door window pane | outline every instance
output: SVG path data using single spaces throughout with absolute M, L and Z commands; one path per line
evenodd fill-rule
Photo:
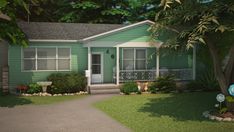
M 93 54 L 92 57 L 92 64 L 100 64 L 101 62 L 101 55 L 97 54 Z
M 38 68 L 37 66 L 38 70 L 56 70 L 56 60 L 54 59 L 38 59 L 38 64 L 37 62 L 38 66 Z
M 23 65 L 24 70 L 35 70 L 36 69 L 35 66 L 35 60 L 24 60 L 24 67 Z
M 59 59 L 58 62 L 58 70 L 70 70 L 70 59 Z
M 37 51 L 38 58 L 56 58 L 56 48 L 38 48 Z
M 68 48 L 58 48 L 58 58 L 70 58 L 70 49 Z
M 35 48 L 25 48 L 24 50 L 23 48 L 24 54 L 24 58 L 35 58 L 36 54 L 35 52 Z
M 101 74 L 101 65 L 92 65 L 92 74 Z

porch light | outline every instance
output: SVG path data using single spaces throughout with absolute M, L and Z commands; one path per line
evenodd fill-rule
M 106 52 L 106 54 L 109 54 L 109 49 L 107 49 Z

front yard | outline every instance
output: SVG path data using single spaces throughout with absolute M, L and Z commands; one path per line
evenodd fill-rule
M 213 109 L 216 102 L 215 96 L 216 98 L 217 93 L 207 93 L 205 92 L 199 93 L 168 94 L 141 95 L 123 96 L 117 96 L 105 101 L 96 103 L 95 106 L 105 112 L 112 117 L 126 126 L 130 128 L 134 131 L 138 131 L 141 132 L 145 131 L 150 132 L 150 131 L 159 132 L 215 132 L 234 131 L 234 127 L 233 123 L 211 121 L 206 119 L 202 116 L 202 112 L 207 111 L 205 110 Z
M 82 95 L 66 96 L 30 96 L 32 97 L 18 96 L 9 95 L 7 96 L 0 96 L 0 107 L 13 107 L 19 105 L 27 105 L 31 104 L 35 105 L 50 104 L 66 101 L 70 100 L 79 99 L 84 97 L 88 95 Z

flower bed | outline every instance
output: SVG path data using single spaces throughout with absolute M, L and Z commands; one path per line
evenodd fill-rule
M 43 92 L 30 94 L 24 93 L 22 93 L 21 96 L 71 96 L 80 95 L 84 95 L 88 94 L 88 92 L 82 91 L 74 93 L 72 93 L 57 94 L 43 93 L 41 93 Z
M 209 120 L 224 121 L 230 121 L 228 122 L 233 121 L 234 121 L 234 113 L 232 112 L 228 112 L 220 114 L 218 112 L 212 111 L 204 111 L 202 115 L 206 118 L 211 119 Z

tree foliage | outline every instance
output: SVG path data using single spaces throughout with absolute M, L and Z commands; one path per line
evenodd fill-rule
M 224 37 L 219 39 L 225 39 L 223 33 L 232 34 L 233 36 L 234 22 L 234 0 L 214 0 L 210 2 L 205 3 L 200 0 L 200 2 L 197 0 L 162 0 L 160 5 L 161 10 L 156 13 L 155 23 L 151 30 L 153 33 L 152 35 L 155 37 L 159 37 L 164 32 L 170 33 L 171 32 L 169 40 L 165 40 L 165 45 L 170 47 L 177 48 L 180 46 L 186 46 L 187 49 L 191 48 L 198 44 L 206 45 L 210 52 L 211 57 L 213 61 L 213 65 L 215 74 L 220 86 L 221 90 L 226 95 L 228 86 L 231 82 L 234 75 L 234 48 L 233 39 L 227 43 L 218 43 L 216 38 L 220 36 Z M 225 65 L 222 64 L 224 58 L 228 58 Z M 225 51 L 225 55 L 220 55 L 221 51 Z
M 154 20 L 155 14 L 155 10 L 156 12 L 158 7 L 160 0 L 116 0 L 76 0 L 78 1 L 70 0 L 35 0 L 38 2 L 29 2 L 31 3 L 29 7 L 30 11 L 30 16 L 29 14 L 30 21 L 40 21 L 63 22 L 68 22 L 91 23 L 111 23 L 115 24 L 126 23 L 130 23 L 139 21 L 147 19 Z M 27 12 L 23 10 L 19 10 L 17 14 L 18 17 L 26 21 L 28 18 Z
M 26 4 L 24 0 L 14 0 L 10 1 L 6 0 L 1 0 L 0 5 L 0 16 L 3 16 L 1 17 L 0 18 L 0 38 L 1 40 L 5 40 L 9 42 L 10 44 L 21 45 L 26 46 L 27 44 L 28 43 L 25 35 L 17 25 L 16 20 L 16 14 L 18 7 L 22 7 L 24 9 L 28 12 L 28 9 Z

